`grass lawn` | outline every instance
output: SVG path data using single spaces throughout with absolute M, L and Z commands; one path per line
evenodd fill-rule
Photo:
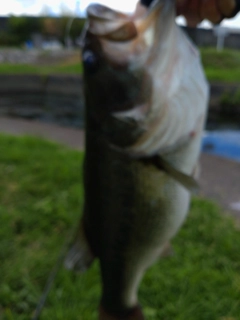
M 18 138 L 0 135 L 0 167 L 1 171 L 0 188 L 0 214 L 1 218 L 0 233 L 0 320 L 26 320 L 30 318 L 43 290 L 47 278 L 72 227 L 77 225 L 83 201 L 82 175 L 81 166 L 83 154 L 49 142 L 30 137 Z M 188 220 L 174 241 L 175 256 L 158 262 L 146 273 L 140 289 L 139 297 L 148 320 L 240 320 L 240 233 L 230 219 L 222 216 L 217 206 L 205 200 L 194 199 Z M 77 275 L 61 268 L 56 278 L 41 317 L 44 320 L 97 320 L 97 310 L 100 293 L 100 282 L 98 264 L 97 262 L 84 275 Z
M 203 64 L 208 80 L 212 81 L 229 82 L 240 82 L 240 50 L 226 49 L 218 53 L 215 48 L 202 48 L 200 51 L 202 56 L 202 60 Z
M 82 65 L 80 64 L 80 60 L 79 58 L 79 63 L 66 63 L 48 66 L 20 64 L 11 64 L 5 63 L 0 64 L 0 74 L 53 74 L 81 74 L 82 72 Z

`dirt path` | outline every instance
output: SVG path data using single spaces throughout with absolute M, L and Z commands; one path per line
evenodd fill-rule
M 226 212 L 230 212 L 232 214 L 236 217 L 240 219 L 240 163 L 227 159 L 216 156 L 206 154 L 202 154 L 200 161 L 201 163 L 201 169 L 200 182 L 201 188 L 200 195 L 214 200 L 218 203 L 224 208 Z
M 26 134 L 31 135 L 42 137 L 68 146 L 74 148 L 81 150 L 83 149 L 84 141 L 84 131 L 72 128 L 63 127 L 52 124 L 43 123 L 43 122 L 23 120 L 21 119 L 16 119 L 4 117 L 0 117 L 0 133 L 6 133 L 16 135 L 22 135 Z
M 240 163 L 235 162 L 230 160 L 211 155 L 202 154 L 200 161 L 201 165 L 200 183 L 201 187 L 200 196 L 208 198 L 216 201 L 223 207 L 225 211 L 230 213 L 240 219 Z M 81 130 L 62 127 L 52 124 L 47 124 L 39 122 L 0 117 L 0 132 L 16 135 L 20 135 L 27 134 L 41 137 L 64 144 L 70 147 L 83 150 L 84 146 L 84 132 Z

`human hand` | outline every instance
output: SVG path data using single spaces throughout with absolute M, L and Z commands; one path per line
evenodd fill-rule
M 176 0 L 176 5 L 177 15 L 183 15 L 186 19 L 188 25 L 194 27 L 203 20 L 206 19 L 210 21 L 215 24 L 221 22 L 225 18 L 231 18 L 237 14 L 240 10 L 240 0 Z M 151 4 L 153 0 L 140 0 L 140 2 L 143 6 L 147 7 Z
M 182 15 L 186 18 L 188 26 L 194 27 L 203 20 L 206 19 L 210 21 L 215 24 L 219 23 L 225 18 L 230 18 L 236 15 L 240 9 L 240 0 L 176 0 L 177 12 L 178 15 Z

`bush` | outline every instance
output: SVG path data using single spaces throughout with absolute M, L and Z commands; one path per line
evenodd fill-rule
M 41 32 L 42 27 L 40 18 L 22 16 L 20 17 L 11 16 L 9 19 L 8 24 L 9 35 L 16 38 L 19 43 L 20 44 L 24 42 L 30 38 L 33 33 L 36 33 Z
M 6 32 L 2 31 L 0 33 L 0 46 L 17 46 L 21 44 L 21 39 L 17 36 L 19 35 L 10 34 Z
M 75 42 L 80 35 L 83 29 L 85 23 L 85 19 L 75 18 L 71 21 L 72 17 L 64 16 L 60 18 L 59 19 L 59 27 L 61 31 L 60 41 L 61 40 L 64 44 L 67 31 L 67 28 L 70 27 L 70 31 L 69 34 L 72 40 Z M 71 24 L 71 25 L 68 24 L 72 23 Z
M 237 112 L 237 107 L 240 106 L 240 89 L 233 91 L 225 91 L 222 95 L 220 99 L 221 112 L 225 114 L 233 114 Z
M 64 43 L 66 35 L 68 25 L 71 21 L 72 17 L 70 16 L 63 16 L 58 18 L 52 17 L 40 17 L 38 18 L 34 17 L 20 16 L 22 17 L 11 16 L 8 21 L 7 27 L 7 31 L 2 31 L 0 34 L 0 46 L 17 46 L 22 44 L 31 38 L 34 33 L 43 34 L 46 38 L 51 37 L 57 38 Z M 70 35 L 71 39 L 75 42 L 80 35 L 84 25 L 86 19 L 74 18 L 71 24 Z

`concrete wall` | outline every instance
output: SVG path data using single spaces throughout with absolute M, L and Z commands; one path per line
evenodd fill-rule
M 34 75 L 0 75 L 0 115 L 33 119 L 48 122 L 52 122 L 63 125 L 82 128 L 84 125 L 84 107 L 82 89 L 82 80 L 80 76 L 74 75 L 52 75 L 48 76 Z M 234 121 L 240 124 L 240 84 L 234 84 L 228 85 L 220 83 L 211 83 L 210 105 L 208 119 L 208 125 L 213 126 L 223 120 L 229 119 L 229 121 Z M 237 105 L 227 105 L 222 103 L 223 98 L 227 93 L 229 100 L 237 94 L 239 96 Z
M 197 46 L 204 47 L 216 47 L 217 42 L 217 38 L 215 34 L 214 33 L 213 29 L 192 28 L 187 27 L 183 27 L 183 29 L 189 36 Z M 225 37 L 224 46 L 225 48 L 240 49 L 240 32 L 238 33 L 232 31 Z
M 223 127 L 236 128 L 240 129 L 240 83 L 232 84 L 214 83 L 210 83 L 210 98 L 208 115 L 207 124 L 208 129 L 216 129 L 219 127 Z
M 78 127 L 83 127 L 83 108 L 82 85 L 81 77 L 73 75 L 62 76 L 56 75 L 45 76 L 37 75 L 0 75 L 0 115 L 4 115 L 16 117 L 21 117 L 31 119 L 36 119 L 48 122 L 54 122 L 63 125 L 68 125 Z

